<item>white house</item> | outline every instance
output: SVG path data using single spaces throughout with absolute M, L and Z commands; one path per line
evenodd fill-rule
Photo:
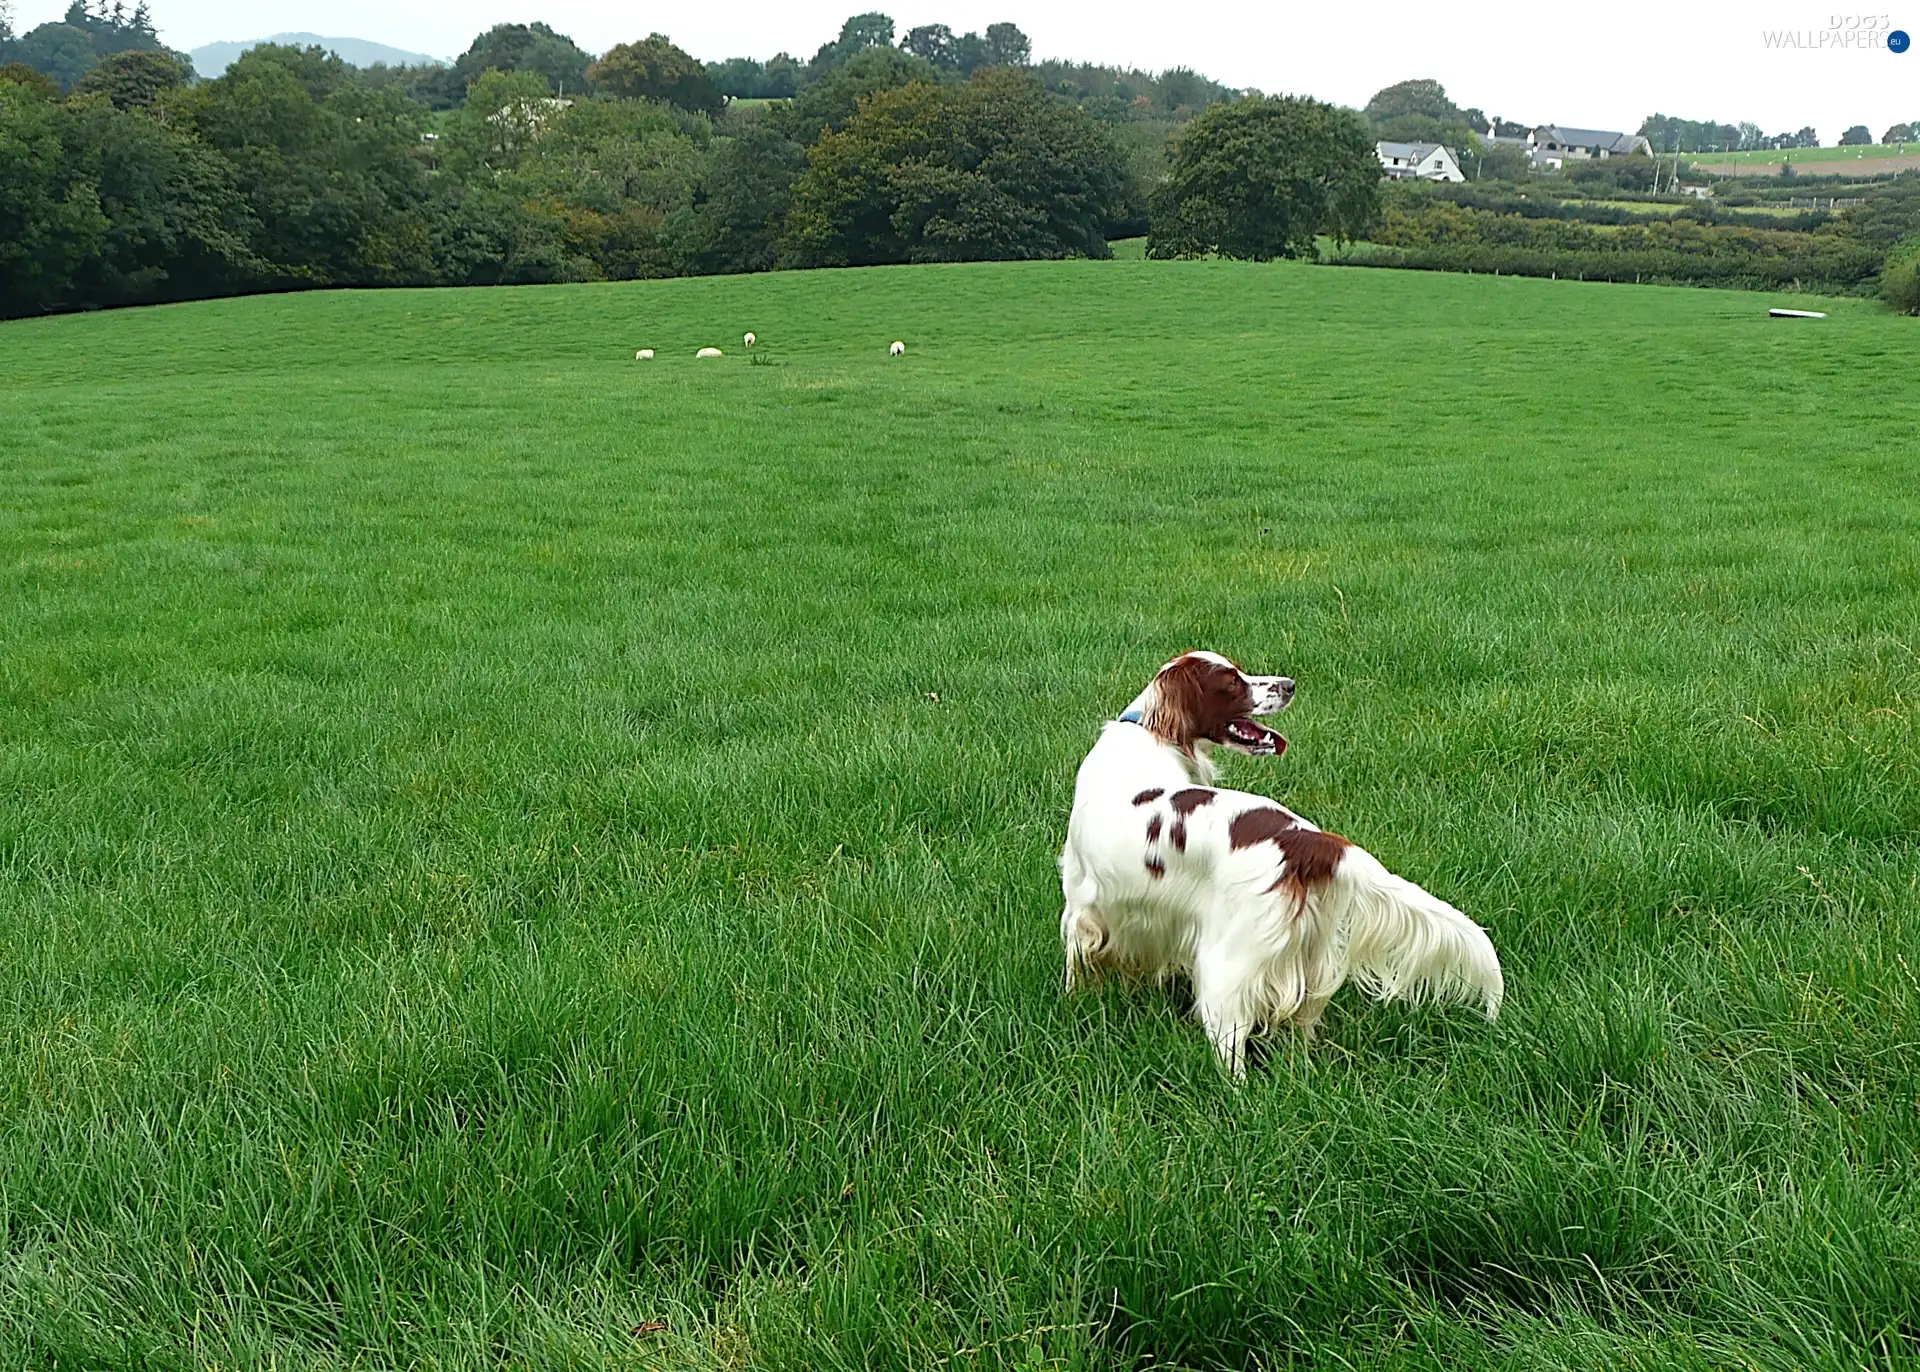
M 1376 143 L 1376 154 L 1388 179 L 1417 179 L 1462 182 L 1465 178 L 1451 152 L 1442 145 L 1427 143 L 1402 143 L 1381 141 Z

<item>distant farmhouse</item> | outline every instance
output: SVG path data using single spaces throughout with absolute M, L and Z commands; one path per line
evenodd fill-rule
M 1560 169 L 1566 162 L 1601 159 L 1638 153 L 1651 154 L 1651 145 L 1647 137 L 1619 132 L 1554 126 L 1538 126 L 1523 137 L 1497 136 L 1495 126 L 1489 125 L 1485 141 L 1491 145 L 1525 148 L 1535 168 Z
M 1466 180 L 1452 153 L 1442 145 L 1430 143 L 1403 143 L 1382 141 L 1376 143 L 1376 153 L 1386 177 L 1393 180 L 1413 179 L 1461 182 Z

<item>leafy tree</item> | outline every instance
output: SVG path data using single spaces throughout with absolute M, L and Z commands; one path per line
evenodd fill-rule
M 675 270 L 659 233 L 667 216 L 690 203 L 711 127 L 707 120 L 652 102 L 598 100 L 577 103 L 559 113 L 544 127 L 514 174 L 501 180 L 501 186 L 552 223 L 567 259 L 567 275 L 574 279 L 628 279 L 669 275 Z
M 85 30 L 65 23 L 48 23 L 36 27 L 14 43 L 14 53 L 19 61 L 34 68 L 54 80 L 63 92 L 70 91 L 99 61 L 90 34 Z
M 765 83 L 763 94 L 766 99 L 791 99 L 798 91 L 805 67 L 788 53 L 780 52 L 765 62 Z
M 877 11 L 850 16 L 844 23 L 837 39 L 821 46 L 807 66 L 806 83 L 824 80 L 835 70 L 869 49 L 891 47 L 895 25 L 890 17 Z
M 224 292 L 247 284 L 255 267 L 245 243 L 246 217 L 219 158 L 188 135 L 94 95 L 52 105 L 15 83 L 0 83 L 0 312 L 183 298 Z
M 1375 92 L 1364 111 L 1376 138 L 1396 141 L 1441 143 L 1461 154 L 1479 138 L 1485 126 L 1454 105 L 1439 82 L 1428 78 L 1404 81 Z
M 103 94 L 115 107 L 122 110 L 152 108 L 165 91 L 186 86 L 191 81 L 191 68 L 165 50 L 144 50 L 132 49 L 109 55 L 75 86 L 76 94 Z
M 852 265 L 868 263 L 1108 256 L 1105 229 L 1119 203 L 1125 175 L 1123 157 L 1110 136 L 1082 111 L 1053 101 L 1030 74 L 994 68 L 957 87 L 917 83 L 871 96 L 842 130 L 826 132 L 808 155 L 808 168 L 796 185 L 781 261 L 793 265 Z
M 1916 135 L 1912 125 L 1902 123 L 1891 126 L 1883 135 L 1880 140 L 1882 144 L 1899 144 L 1914 140 Z
M 94 187 L 74 184 L 67 174 L 59 127 L 60 109 L 17 83 L 0 81 L 0 314 L 15 315 L 56 307 L 67 295 L 74 275 L 97 248 L 107 226 Z
M 415 156 L 425 111 L 396 93 L 369 91 L 354 82 L 346 65 L 321 49 L 260 45 L 243 54 L 222 77 L 182 92 L 168 104 L 170 118 L 177 118 L 225 160 L 254 224 L 249 246 L 270 268 L 270 278 L 288 284 L 394 284 L 432 280 L 431 234 L 420 213 L 425 197 L 424 172 Z
M 968 31 L 955 39 L 953 49 L 953 68 L 965 76 L 992 64 L 992 51 L 986 40 L 978 32 Z
M 22 62 L 13 62 L 0 67 L 0 82 L 11 82 L 48 101 L 59 100 L 61 93 L 58 83 L 38 70 Z
M 530 72 L 546 80 L 549 95 L 587 93 L 592 56 L 577 46 L 570 37 L 558 33 L 544 23 L 499 24 L 480 35 L 450 68 L 439 68 L 419 83 L 420 93 L 436 108 L 453 108 L 464 102 L 466 91 L 485 71 Z
M 73 300 L 113 305 L 220 295 L 250 283 L 262 266 L 247 244 L 254 225 L 222 159 L 195 138 L 160 121 L 104 99 L 72 99 L 62 111 L 62 137 L 70 182 L 89 187 L 105 223 L 86 260 L 75 270 L 70 289 Z M 157 55 L 139 50 L 125 50 L 108 58 Z
M 4 46 L 11 43 L 14 37 L 14 19 L 15 9 L 14 0 L 0 0 L 0 56 L 4 56 Z
M 861 52 L 833 72 L 827 79 L 803 89 L 791 105 L 777 112 L 779 130 L 794 141 L 811 146 L 825 131 L 846 127 L 862 101 L 879 92 L 904 87 L 915 82 L 936 82 L 939 76 L 929 62 L 891 47 L 878 47 Z
M 807 164 L 805 150 L 765 123 L 755 122 L 735 136 L 717 138 L 710 144 L 692 203 L 669 214 L 660 232 L 669 256 L 679 270 L 690 274 L 735 273 L 770 270 L 776 263 L 778 240 L 792 200 L 792 189 Z
M 733 58 L 717 63 L 707 64 L 708 73 L 719 93 L 726 98 L 763 98 L 762 91 L 765 81 L 764 66 L 753 58 Z
M 1412 79 L 1393 84 L 1376 92 L 1363 110 L 1369 120 L 1376 123 L 1409 115 L 1444 121 L 1464 120 L 1464 112 L 1451 101 L 1441 83 L 1432 79 Z
M 446 122 L 441 140 L 448 169 L 468 177 L 480 171 L 498 172 L 515 170 L 558 115 L 557 102 L 543 76 L 533 72 L 491 70 L 481 74 L 468 90 L 466 101 L 458 113 Z
M 984 33 L 989 65 L 1023 67 L 1029 64 L 1031 56 L 1031 41 L 1015 24 L 1004 22 L 989 25 Z
M 1269 96 L 1214 106 L 1188 126 L 1175 145 L 1169 178 L 1153 194 L 1149 254 L 1158 258 L 1213 254 L 1261 261 L 1311 252 L 1317 234 L 1344 241 L 1358 237 L 1378 214 L 1381 171 L 1368 127 L 1354 114 L 1311 99 Z
M 724 106 L 724 99 L 703 65 L 670 42 L 664 35 L 655 33 L 642 42 L 615 46 L 588 70 L 589 78 L 604 91 L 619 98 L 657 100 L 691 112 L 717 114 Z
M 954 33 L 947 25 L 935 23 L 914 28 L 903 37 L 900 44 L 902 50 L 926 62 L 939 71 L 945 72 L 957 70 Z
M 1841 136 L 1839 140 L 1839 146 L 1857 146 L 1870 145 L 1873 141 L 1866 125 L 1855 125 L 1847 129 Z
M 1638 134 L 1648 138 L 1654 149 L 1661 152 L 1690 152 L 1731 151 L 1739 146 L 1741 139 L 1740 129 L 1736 126 L 1706 121 L 1690 121 L 1656 114 L 1644 120 Z
M 121 0 L 72 0 L 62 22 L 88 33 L 95 53 L 103 58 L 124 51 L 149 51 L 162 49 L 145 0 L 139 0 L 130 15 Z

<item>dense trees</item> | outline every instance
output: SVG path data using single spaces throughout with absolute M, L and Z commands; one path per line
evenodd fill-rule
M 1478 111 L 1464 111 L 1449 98 L 1442 84 L 1429 78 L 1398 82 L 1375 93 L 1363 111 L 1377 139 L 1407 142 L 1437 142 L 1462 153 L 1476 144 L 1487 124 Z
M 1343 240 L 1358 237 L 1378 213 L 1381 170 L 1368 126 L 1352 113 L 1308 98 L 1251 98 L 1210 108 L 1178 136 L 1168 179 L 1152 194 L 1149 254 L 1158 258 L 1213 254 L 1261 261 L 1310 253 L 1317 235 Z
M 1796 132 L 1765 135 L 1758 125 L 1746 121 L 1738 125 L 1679 119 L 1655 113 L 1644 120 L 1638 132 L 1648 138 L 1656 152 L 1720 152 L 1819 147 L 1818 133 L 1811 127 L 1804 127 Z
M 807 170 L 796 185 L 782 257 L 790 265 L 803 266 L 1108 255 L 1105 232 L 1124 182 L 1124 160 L 1110 137 L 1085 112 L 1050 100 L 1037 81 L 1014 69 L 989 69 L 959 88 L 919 82 L 873 95 L 840 130 L 826 132 L 809 153 Z
M 124 52 L 162 50 L 145 1 L 140 0 L 129 14 L 122 0 L 73 0 L 60 21 L 41 25 L 17 38 L 12 34 L 11 9 L 0 14 L 0 59 L 24 63 L 52 79 L 62 92 L 72 90 L 104 59 Z M 176 53 L 177 60 L 190 71 L 190 64 Z
M 1839 138 L 1839 146 L 1862 146 L 1871 144 L 1873 140 L 1866 125 L 1855 125 L 1847 129 Z
M 702 64 L 657 32 L 642 42 L 617 45 L 588 69 L 588 77 L 598 88 L 619 99 L 660 101 L 694 113 L 717 114 L 724 105 L 724 98 Z
M 186 86 L 192 77 L 191 66 L 165 50 L 126 50 L 107 57 L 80 79 L 75 88 L 77 94 L 102 94 L 118 109 L 144 109 L 154 106 L 165 91 Z
M 76 7 L 86 24 L 42 26 L 42 43 L 71 42 L 69 82 L 22 67 L 0 70 L 0 314 L 300 286 L 556 281 L 763 270 L 787 263 L 1105 255 L 1107 234 L 1145 201 L 1143 175 L 1114 131 L 1154 126 L 1099 118 L 1020 69 L 1031 47 L 1014 25 L 990 25 L 971 78 L 893 45 L 886 15 L 856 15 L 805 71 L 789 58 L 732 66 L 733 78 L 784 82 L 794 98 L 768 108 L 729 109 L 714 74 L 660 34 L 612 49 L 597 62 L 545 25 L 495 25 L 449 68 L 353 68 L 321 50 L 258 45 L 215 80 L 194 83 L 189 66 L 159 46 L 145 12 Z

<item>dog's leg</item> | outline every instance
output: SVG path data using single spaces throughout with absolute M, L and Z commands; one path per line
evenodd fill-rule
M 1082 985 L 1098 980 L 1098 958 L 1105 948 L 1109 937 L 1105 921 L 1095 907 L 1068 903 L 1063 912 L 1061 926 L 1065 966 L 1065 989 L 1070 994 Z
M 1303 997 L 1292 1018 L 1293 1026 L 1309 1044 L 1315 1038 L 1318 1024 L 1326 1007 L 1345 979 L 1338 959 L 1333 955 L 1332 940 L 1317 896 L 1311 896 L 1302 905 L 1300 919 Z
M 1255 1027 L 1251 988 L 1243 970 L 1217 951 L 1202 948 L 1193 972 L 1195 1009 L 1213 1043 L 1220 1064 L 1234 1079 L 1244 1081 L 1247 1069 L 1246 1054 L 1248 1040 Z

